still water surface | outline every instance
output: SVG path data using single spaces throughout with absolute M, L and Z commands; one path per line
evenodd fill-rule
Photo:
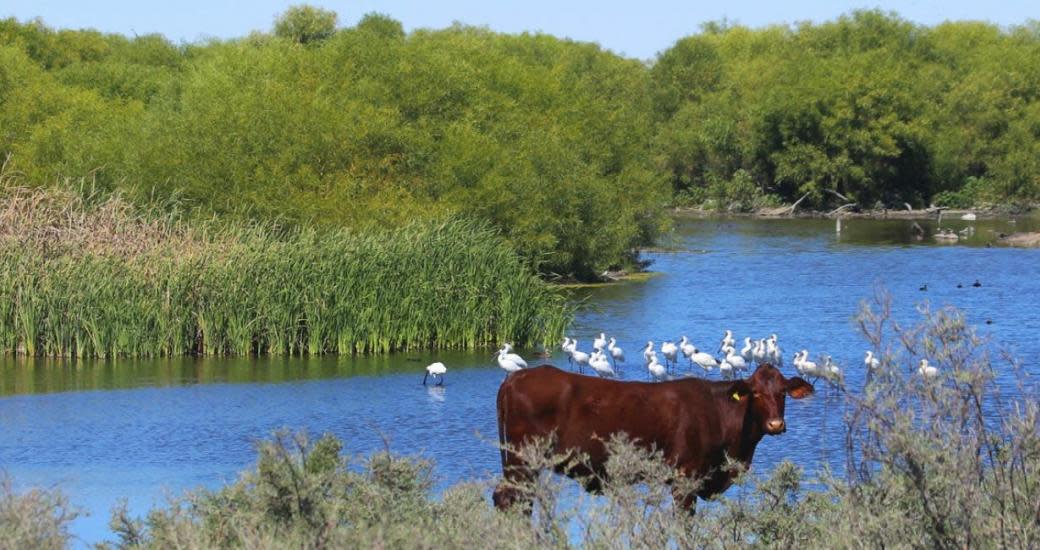
M 352 454 L 382 449 L 384 436 L 396 453 L 422 455 L 433 460 L 440 489 L 465 478 L 491 477 L 498 473 L 494 395 L 504 376 L 486 351 L 478 353 L 407 354 L 370 358 L 262 359 L 229 360 L 193 359 L 72 363 L 0 359 L 0 467 L 20 486 L 59 487 L 89 515 L 77 520 L 73 529 L 82 544 L 112 537 L 106 528 L 110 509 L 122 497 L 138 513 L 192 487 L 220 487 L 254 462 L 254 442 L 283 427 L 338 435 Z M 573 291 L 583 305 L 570 332 L 586 351 L 600 330 L 616 337 L 629 356 L 625 378 L 645 378 L 639 351 L 649 338 L 659 342 L 687 334 L 699 347 L 714 350 L 724 329 L 732 329 L 739 338 L 778 333 L 787 361 L 799 348 L 832 355 L 845 369 L 851 387 L 861 382 L 864 343 L 851 320 L 860 302 L 880 283 L 892 293 L 896 317 L 912 322 L 919 302 L 961 307 L 983 332 L 1008 345 L 1034 375 L 1040 375 L 1040 250 L 986 248 L 993 231 L 1036 230 L 1036 219 L 976 223 L 975 237 L 954 246 L 914 240 L 909 221 L 851 220 L 838 235 L 831 220 L 695 220 L 678 222 L 670 251 L 648 254 L 658 275 L 645 282 Z M 755 469 L 763 472 L 782 459 L 793 459 L 811 472 L 828 463 L 840 471 L 843 456 L 839 405 L 825 393 L 787 406 L 788 433 L 762 441 L 755 456 Z M 420 386 L 424 365 L 434 360 L 444 361 L 450 367 L 444 387 Z M 550 361 L 565 366 L 566 362 L 558 352 Z M 969 223 L 943 221 L 958 230 Z M 1001 382 L 1014 392 L 1010 375 Z M 921 222 L 930 233 L 935 225 Z

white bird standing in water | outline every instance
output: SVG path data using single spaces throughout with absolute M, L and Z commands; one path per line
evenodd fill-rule
M 720 343 L 720 351 L 727 346 L 734 347 L 736 342 L 733 337 L 732 331 L 726 328 L 725 333 L 723 338 Z
M 604 333 L 601 332 L 599 336 L 593 340 L 593 346 L 594 350 L 602 350 L 607 344 L 607 340 Z
M 750 337 L 745 337 L 744 340 L 745 344 L 740 353 L 741 357 L 749 364 L 753 362 L 753 354 L 752 352 L 753 348 Z
M 918 373 L 924 377 L 924 378 L 929 379 L 936 377 L 938 375 L 938 371 L 936 367 L 929 364 L 928 359 L 921 359 L 919 364 Z
M 512 345 L 508 343 L 504 343 L 501 352 L 507 359 L 521 366 L 521 368 L 526 368 L 529 366 L 524 359 L 519 355 L 512 352 Z
M 678 352 L 678 346 L 674 343 L 670 341 L 665 341 L 661 346 L 661 351 L 666 360 L 666 365 L 675 365 Z
M 783 366 L 783 358 L 782 351 L 778 344 L 778 337 L 774 332 L 766 341 L 766 358 L 776 366 Z
M 767 357 L 767 353 L 765 341 L 760 339 L 756 341 L 754 346 L 752 352 L 753 359 L 756 364 L 761 364 L 766 362 Z
M 589 360 L 589 365 L 600 377 L 607 378 L 615 378 L 616 374 L 611 367 L 610 362 L 602 350 L 598 350 L 592 354 Z
M 441 362 L 435 362 L 425 367 L 426 373 L 423 379 L 423 385 L 426 386 L 427 377 L 432 376 L 436 379 L 439 379 L 437 386 L 443 385 L 444 380 L 442 376 L 446 373 L 447 367 Z
M 616 345 L 616 339 L 612 337 L 608 344 L 608 350 L 609 350 L 615 366 L 616 367 L 618 363 L 624 363 L 624 352 L 622 348 Z
M 720 362 L 719 367 L 720 375 L 725 379 L 729 379 L 733 377 L 734 370 L 734 366 L 729 363 L 727 358 Z
M 730 365 L 734 370 L 738 371 L 747 370 L 748 367 L 746 361 L 731 348 L 729 352 L 724 359 L 724 363 Z M 720 372 L 722 372 L 722 367 L 720 363 Z
M 583 373 L 583 366 L 589 364 L 590 356 L 588 353 L 581 351 L 577 349 L 577 340 L 573 340 L 572 347 L 570 354 L 574 364 L 577 364 L 579 371 Z
M 655 356 L 654 345 L 653 341 L 648 341 L 646 346 L 643 351 L 644 360 L 647 365 L 651 362 L 651 358 Z
M 666 367 L 660 364 L 655 353 L 651 355 L 651 356 L 647 367 L 650 375 L 655 380 L 659 381 L 666 380 L 668 376 Z
M 868 370 L 872 371 L 878 369 L 880 366 L 880 361 L 873 354 L 873 350 L 867 350 L 864 362 Z
M 718 366 L 718 363 L 714 357 L 707 353 L 698 351 L 695 347 L 693 355 L 691 355 L 691 361 L 696 364 L 702 367 L 706 372 L 710 372 L 712 367 Z
M 681 354 L 689 359 L 690 356 L 694 353 L 696 349 L 694 345 L 688 341 L 688 339 L 686 335 L 681 336 L 679 347 Z M 691 364 L 692 366 L 692 359 Z
M 522 370 L 524 367 L 507 357 L 509 355 L 516 355 L 514 354 L 505 354 L 502 350 L 497 350 L 494 355 L 497 359 L 498 365 L 509 374 Z

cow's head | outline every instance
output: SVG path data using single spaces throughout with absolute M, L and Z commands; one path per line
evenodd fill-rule
M 788 394 L 795 399 L 801 399 L 813 393 L 814 387 L 800 377 L 785 378 L 778 369 L 769 364 L 763 364 L 757 368 L 750 378 L 733 382 L 731 398 L 738 401 L 748 400 L 749 411 L 754 421 L 760 423 L 760 427 L 765 434 L 777 435 L 786 431 L 784 419 L 785 398 Z

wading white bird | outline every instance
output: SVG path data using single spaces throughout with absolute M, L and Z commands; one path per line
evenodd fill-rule
M 436 379 L 439 379 L 437 385 L 443 385 L 443 376 L 447 370 L 446 366 L 441 362 L 435 362 L 425 367 L 426 373 L 423 379 L 423 385 L 426 385 L 427 377 L 432 376 Z
M 733 369 L 738 371 L 747 370 L 747 362 L 731 348 L 730 352 L 725 356 L 724 362 L 732 367 Z M 720 372 L 722 372 L 722 367 L 720 363 Z
M 801 375 L 817 378 L 822 374 L 816 363 L 808 360 L 809 351 L 803 349 L 800 353 L 800 355 L 796 354 L 795 364 L 798 371 Z
M 723 378 L 728 379 L 733 377 L 734 370 L 734 366 L 729 363 L 728 358 L 719 363 L 719 371 Z
M 593 346 L 594 350 L 602 350 L 607 344 L 607 340 L 604 333 L 601 332 L 599 336 L 593 340 Z
M 679 348 L 682 355 L 688 358 L 694 353 L 696 349 L 694 345 L 688 341 L 687 336 L 683 335 L 680 340 Z M 692 366 L 692 360 L 691 363 Z
M 644 360 L 647 365 L 651 362 L 651 358 L 655 355 L 654 349 L 654 345 L 653 341 L 648 341 L 646 346 L 643 351 Z
M 843 375 L 841 370 L 832 360 L 831 356 L 828 355 L 824 357 L 824 361 L 820 368 L 821 375 L 826 378 L 838 381 L 842 380 Z
M 653 379 L 659 381 L 666 380 L 668 376 L 666 367 L 658 362 L 657 354 L 653 354 L 650 358 L 647 368 L 650 375 Z
M 616 339 L 612 337 L 608 344 L 608 350 L 609 350 L 615 366 L 616 367 L 618 363 L 624 363 L 624 352 L 622 348 L 616 345 Z
M 506 354 L 501 350 L 497 350 L 494 355 L 497 359 L 498 365 L 509 374 L 522 370 L 525 367 L 506 357 L 513 354 Z
M 600 377 L 607 378 L 612 378 L 616 377 L 616 374 L 612 368 L 608 359 L 602 350 L 598 350 L 592 354 L 589 360 L 589 365 Z
M 590 356 L 588 353 L 581 351 L 577 349 L 577 340 L 573 340 L 572 348 L 570 354 L 573 363 L 578 366 L 579 372 L 583 372 L 583 366 L 589 364 Z
M 666 360 L 666 365 L 675 365 L 679 347 L 676 344 L 670 341 L 665 341 L 661 346 L 661 351 Z
M 726 346 L 733 347 L 735 346 L 736 341 L 734 340 L 732 331 L 726 328 L 725 333 L 723 338 L 720 343 L 720 350 Z
M 766 340 L 766 356 L 767 360 L 777 366 L 783 366 L 783 358 L 782 351 L 778 344 L 778 338 L 775 333 L 770 335 L 770 338 Z
M 865 358 L 864 363 L 868 370 L 872 371 L 880 367 L 880 361 L 873 355 L 873 351 L 867 349 Z
M 702 367 L 706 371 L 710 371 L 712 367 L 718 366 L 718 363 L 714 357 L 707 353 L 698 351 L 695 347 L 694 353 L 690 357 L 692 362 Z
M 921 359 L 919 364 L 918 373 L 928 380 L 937 376 L 938 372 L 937 367 L 930 365 L 927 359 Z
M 745 345 L 740 352 L 741 357 L 749 364 L 753 362 L 753 356 L 752 352 L 753 348 L 750 337 L 745 337 L 744 340 Z
M 526 368 L 529 366 L 524 359 L 519 355 L 512 352 L 512 345 L 508 343 L 504 343 L 501 352 L 504 357 L 513 362 L 521 366 L 521 368 Z

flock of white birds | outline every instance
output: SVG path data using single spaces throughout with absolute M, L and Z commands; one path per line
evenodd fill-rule
M 717 351 L 718 356 L 702 351 L 684 335 L 677 341 L 662 341 L 659 351 L 664 360 L 662 364 L 653 341 L 648 341 L 641 353 L 648 378 L 657 382 L 690 375 L 680 373 L 681 358 L 687 361 L 692 372 L 697 366 L 708 376 L 716 369 L 722 378 L 729 379 L 749 370 L 751 365 L 771 364 L 781 368 L 784 362 L 778 336 L 774 333 L 768 337 L 756 340 L 745 336 L 742 347 L 738 352 L 732 330 L 726 330 Z M 605 333 L 600 333 L 592 342 L 592 352 L 580 351 L 578 340 L 565 336 L 560 348 L 568 357 L 569 364 L 584 374 L 586 367 L 602 378 L 618 378 L 626 355 L 613 337 L 608 340 Z M 808 350 L 803 349 L 794 354 L 792 362 L 799 375 L 815 380 L 823 378 L 835 381 L 843 381 L 844 371 L 827 355 L 821 355 L 819 362 L 810 361 Z M 516 353 L 508 342 L 493 354 L 499 367 L 509 374 L 528 368 L 528 363 Z M 432 376 L 441 385 L 447 369 L 443 363 L 437 362 L 427 366 L 423 384 Z M 926 360 L 921 358 L 917 373 L 928 380 L 937 376 L 938 370 Z M 880 368 L 880 360 L 868 349 L 864 359 L 865 368 L 872 371 Z

